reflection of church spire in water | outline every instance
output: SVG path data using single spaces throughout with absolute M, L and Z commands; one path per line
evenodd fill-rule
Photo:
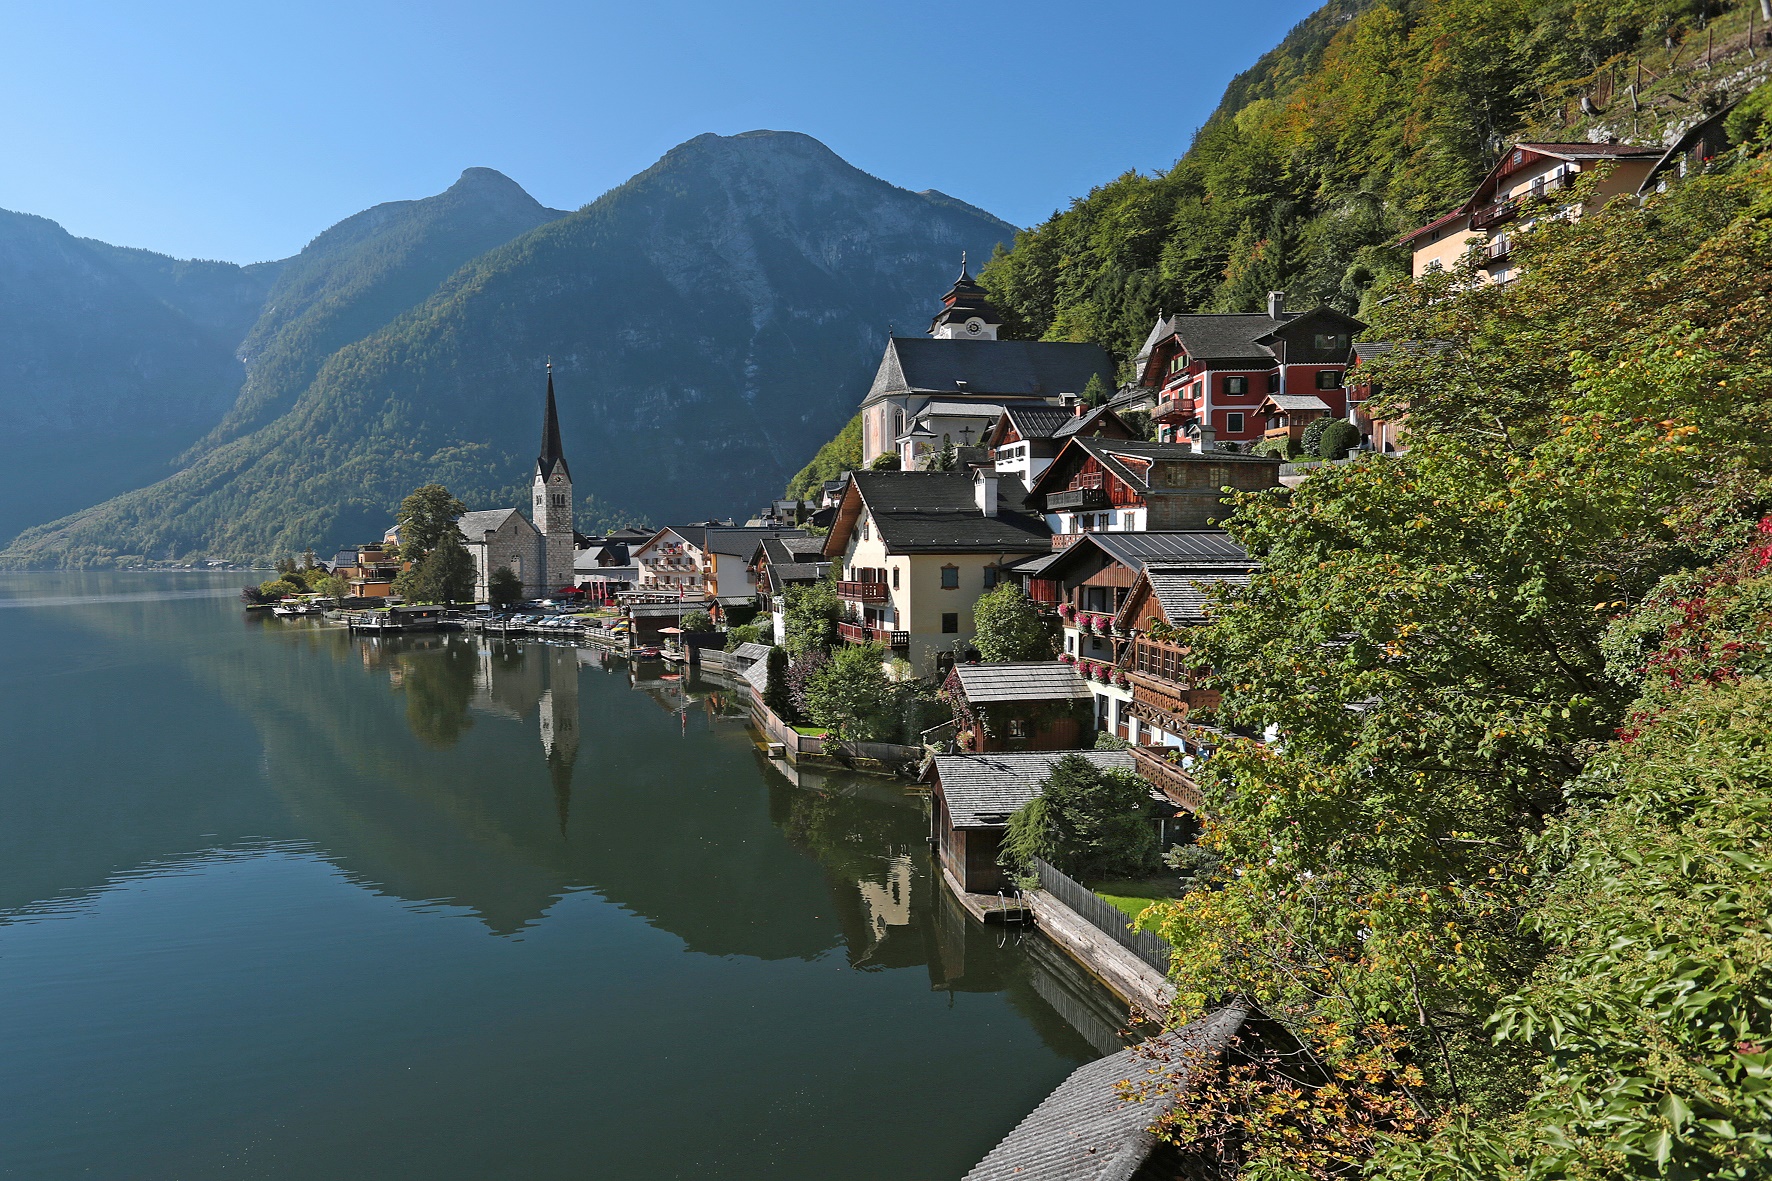
M 566 836 L 571 800 L 571 782 L 579 744 L 578 669 L 575 652 L 569 648 L 550 647 L 543 650 L 548 686 L 540 700 L 540 736 L 553 788 L 561 836 Z

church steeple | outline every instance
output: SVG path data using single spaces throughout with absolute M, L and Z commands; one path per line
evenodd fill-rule
M 533 524 L 540 537 L 540 592 L 549 593 L 574 582 L 575 536 L 573 525 L 573 493 L 571 476 L 563 450 L 550 360 L 548 364 L 546 402 L 541 447 L 533 480 Z
M 965 252 L 962 252 L 960 273 L 953 286 L 943 298 L 943 310 L 933 318 L 929 332 L 931 336 L 940 339 L 995 340 L 1003 318 L 988 301 L 988 292 L 969 275 Z
M 537 462 L 537 474 L 544 479 L 552 477 L 556 464 L 570 482 L 570 474 L 564 457 L 558 420 L 551 361 L 547 364 L 546 406 L 540 453 Z

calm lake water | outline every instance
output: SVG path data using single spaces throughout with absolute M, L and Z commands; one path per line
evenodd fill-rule
M 627 664 L 563 645 L 444 636 L 354 641 L 340 629 L 245 616 L 234 593 L 241 575 L 0 575 L 0 1176 L 38 1178 L 958 1178 L 1073 1067 L 1111 1048 L 1112 1009 L 1042 941 L 969 924 L 932 884 L 921 802 L 881 779 L 789 779 L 759 754 L 719 685 L 632 677 Z

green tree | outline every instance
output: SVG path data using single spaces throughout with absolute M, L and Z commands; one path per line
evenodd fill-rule
M 951 472 L 958 468 L 958 456 L 956 448 L 950 439 L 945 439 L 941 449 L 927 456 L 924 462 L 923 470 L 937 472 Z
M 844 426 L 836 436 L 822 446 L 811 461 L 789 481 L 785 490 L 785 498 L 797 500 L 816 498 L 826 481 L 837 478 L 842 472 L 858 469 L 861 465 L 862 453 L 862 428 L 861 417 L 858 412 Z
M 1105 404 L 1112 396 L 1113 392 L 1103 380 L 1100 374 L 1096 373 L 1090 376 L 1080 397 L 1082 404 L 1090 408 L 1098 407 Z
M 1057 761 L 1042 784 L 1039 794 L 1010 817 L 1000 856 L 1005 866 L 1025 873 L 1037 856 L 1072 877 L 1083 879 L 1145 876 L 1158 866 L 1159 856 L 1149 783 L 1134 772 L 1117 769 L 1103 770 L 1081 754 L 1067 754 Z
M 524 587 L 521 579 L 507 565 L 500 565 L 492 571 L 488 579 L 488 595 L 493 608 L 504 611 L 523 600 Z
M 789 688 L 787 674 L 789 659 L 787 651 L 782 647 L 772 647 L 767 657 L 765 687 L 763 700 L 766 707 L 780 718 L 791 721 L 796 716 Z
M 397 517 L 401 538 L 400 557 L 414 563 L 422 562 L 446 535 L 456 533 L 455 523 L 466 510 L 465 505 L 449 493 L 442 484 L 428 484 L 414 491 L 402 501 Z
M 474 594 L 474 565 L 459 532 L 452 526 L 441 534 L 434 547 L 419 564 L 396 579 L 395 590 L 411 602 L 434 603 L 471 602 Z
M 1326 416 L 1314 420 L 1306 425 L 1299 440 L 1298 449 L 1300 455 L 1313 458 L 1318 457 L 1322 440 L 1326 431 L 1334 420 Z
M 889 738 L 897 734 L 899 719 L 897 691 L 884 672 L 885 651 L 877 645 L 847 645 L 840 648 L 809 677 L 807 688 L 807 713 L 815 723 L 825 726 L 833 737 L 845 741 L 865 741 Z
M 1018 585 L 1002 583 L 979 598 L 974 611 L 976 633 L 973 643 L 984 660 L 989 662 L 1049 660 L 1055 656 L 1055 628 L 1039 611 Z
M 309 591 L 332 598 L 338 604 L 350 595 L 350 585 L 342 578 L 321 571 L 319 576 L 309 580 Z
M 303 584 L 285 576 L 259 584 L 258 594 L 265 600 L 276 600 L 284 597 L 305 593 L 306 589 Z
M 840 605 L 833 579 L 826 578 L 805 586 L 788 587 L 785 593 L 783 643 L 791 655 L 799 657 L 814 651 L 827 651 L 836 641 Z
M 711 617 L 706 611 L 693 611 L 683 617 L 681 630 L 686 633 L 709 633 L 717 630 Z

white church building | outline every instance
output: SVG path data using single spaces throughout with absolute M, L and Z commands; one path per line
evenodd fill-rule
M 483 602 L 489 600 L 491 574 L 505 566 L 522 581 L 524 598 L 541 598 L 574 583 L 575 534 L 573 527 L 573 496 L 570 472 L 563 454 L 551 365 L 548 369 L 545 414 L 541 445 L 532 483 L 532 510 L 530 519 L 514 508 L 467 512 L 456 523 L 475 565 L 475 598 Z

